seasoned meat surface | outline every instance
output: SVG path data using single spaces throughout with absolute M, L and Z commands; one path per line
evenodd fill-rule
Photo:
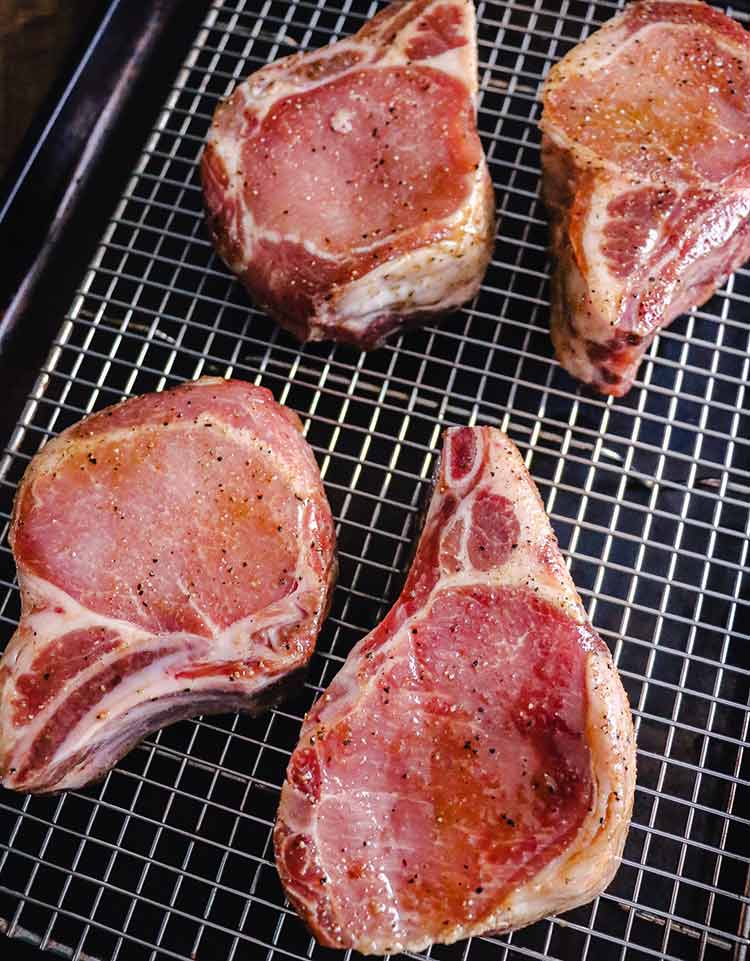
M 276 862 L 288 896 L 322 944 L 373 954 L 421 951 L 433 942 L 449 942 L 486 932 L 509 930 L 588 901 L 606 887 L 615 872 L 628 827 L 634 791 L 635 757 L 632 722 L 626 697 L 608 650 L 586 617 L 534 485 L 514 444 L 497 429 L 455 428 L 446 433 L 440 474 L 404 590 L 384 620 L 354 648 L 337 676 L 306 717 L 283 787 L 275 834 Z
M 104 774 L 139 738 L 169 722 L 201 713 L 261 709 L 278 697 L 284 682 L 300 674 L 311 656 L 335 575 L 333 523 L 318 469 L 295 414 L 276 403 L 269 391 L 237 381 L 205 378 L 162 393 L 142 395 L 89 416 L 48 443 L 29 465 L 16 496 L 10 535 L 22 594 L 21 622 L 0 663 L 0 770 L 4 787 L 37 792 L 79 787 Z
M 552 68 L 544 90 L 543 137 L 544 195 L 552 217 L 552 250 L 557 262 L 552 284 L 551 333 L 557 355 L 566 371 L 603 393 L 621 396 L 630 389 L 644 353 L 660 329 L 691 307 L 704 303 L 750 255 L 750 38 L 739 24 L 701 2 L 634 2 Z
M 219 254 L 247 287 L 255 301 L 302 341 L 333 339 L 372 349 L 404 324 L 417 322 L 460 306 L 476 293 L 488 262 L 494 237 L 494 197 L 476 126 L 477 64 L 474 9 L 472 0 L 409 0 L 389 5 L 352 36 L 320 50 L 290 56 L 252 73 L 217 109 L 202 160 L 202 177 L 210 230 Z

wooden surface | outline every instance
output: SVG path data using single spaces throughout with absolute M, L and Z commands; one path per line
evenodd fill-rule
M 43 102 L 60 70 L 68 63 L 72 51 L 80 39 L 99 0 L 0 0 L 0 176 L 4 172 L 35 113 Z

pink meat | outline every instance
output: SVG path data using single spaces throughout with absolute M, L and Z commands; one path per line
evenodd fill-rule
M 492 189 L 475 123 L 476 59 L 473 5 L 467 0 L 410 0 L 392 4 L 364 26 L 358 34 L 320 51 L 296 55 L 266 66 L 245 80 L 217 110 L 202 161 L 203 183 L 211 233 L 221 256 L 241 278 L 255 299 L 301 340 L 338 339 L 371 348 L 406 321 L 457 306 L 476 292 L 489 257 L 494 230 Z
M 277 865 L 288 896 L 322 944 L 377 954 L 421 950 L 432 942 L 451 942 L 467 935 L 512 928 L 594 897 L 611 879 L 624 841 L 633 795 L 634 749 L 629 707 L 607 650 L 585 617 L 534 486 L 518 453 L 506 436 L 491 428 L 460 428 L 447 432 L 440 476 L 404 591 L 381 624 L 355 647 L 333 683 L 308 714 L 283 787 L 275 835 Z
M 560 363 L 572 374 L 602 392 L 619 396 L 629 391 L 643 355 L 658 331 L 687 309 L 703 303 L 750 254 L 750 37 L 740 25 L 701 2 L 634 2 L 554 67 L 544 89 L 543 142 L 544 192 L 552 217 L 552 247 L 558 263 L 552 285 L 552 337 Z
M 236 381 L 204 379 L 163 393 L 144 395 L 90 416 L 46 445 L 29 466 L 15 500 L 11 537 L 22 592 L 23 610 L 19 627 L 0 663 L 0 769 L 5 787 L 41 791 L 79 786 L 103 774 L 135 741 L 164 722 L 208 710 L 259 709 L 282 680 L 305 667 L 326 610 L 335 567 L 332 520 L 313 455 L 301 435 L 297 416 L 276 403 L 268 391 Z

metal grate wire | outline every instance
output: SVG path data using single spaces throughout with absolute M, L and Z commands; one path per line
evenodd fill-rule
M 550 65 L 615 11 L 616 3 L 573 0 L 478 2 L 481 97 L 479 124 L 496 186 L 500 223 L 494 259 L 481 292 L 469 307 L 438 325 L 405 335 L 371 356 L 328 344 L 301 348 L 249 304 L 212 252 L 204 230 L 196 163 L 215 104 L 239 78 L 280 56 L 352 33 L 378 5 L 357 0 L 214 0 L 68 312 L 0 464 L 0 513 L 7 529 L 14 488 L 29 460 L 46 438 L 107 403 L 204 374 L 230 374 L 263 384 L 301 415 L 322 470 L 338 526 L 341 575 L 304 694 L 261 719 L 232 716 L 184 722 L 147 739 L 96 787 L 47 799 L 0 795 L 0 929 L 75 959 L 138 961 L 142 959 L 323 959 L 341 956 L 317 946 L 285 903 L 273 864 L 270 839 L 278 792 L 303 713 L 329 681 L 354 643 L 382 617 L 398 588 L 443 427 L 453 423 L 497 423 L 516 440 L 539 487 L 592 620 L 613 650 L 633 705 L 639 737 L 639 779 L 633 824 L 621 869 L 612 887 L 593 904 L 511 935 L 434 948 L 424 956 L 440 961 L 653 959 L 743 961 L 749 944 L 750 768 L 747 751 L 750 681 L 748 562 L 750 471 L 748 390 L 750 273 L 741 269 L 705 307 L 678 321 L 653 344 L 635 387 L 624 400 L 596 398 L 576 387 L 554 362 L 549 345 L 547 227 L 539 196 L 539 86 Z M 7 640 L 20 611 L 12 559 L 5 540 L 0 551 L 0 621 Z

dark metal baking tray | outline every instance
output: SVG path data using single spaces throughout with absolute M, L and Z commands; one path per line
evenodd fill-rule
M 598 630 L 611 646 L 633 704 L 639 739 L 639 778 L 634 819 L 622 867 L 610 890 L 592 904 L 510 935 L 433 948 L 425 957 L 443 961 L 501 959 L 730 961 L 746 955 L 750 819 L 748 578 L 750 454 L 748 426 L 750 272 L 740 269 L 708 304 L 679 320 L 655 342 L 630 394 L 623 401 L 594 396 L 571 381 L 552 358 L 548 335 L 547 226 L 539 195 L 539 84 L 551 64 L 616 10 L 616 3 L 575 0 L 479 1 L 480 127 L 497 191 L 499 230 L 493 262 L 478 298 L 446 321 L 405 335 L 370 356 L 332 345 L 299 346 L 254 308 L 213 254 L 205 232 L 195 163 L 216 102 L 241 77 L 269 60 L 353 32 L 379 5 L 357 0 L 216 0 L 211 4 L 110 4 L 107 21 L 43 137 L 0 225 L 0 248 L 9 251 L 20 228 L 25 239 L 5 276 L 0 376 L 5 454 L 0 466 L 0 524 L 7 523 L 15 485 L 40 443 L 86 414 L 126 395 L 164 387 L 201 374 L 230 374 L 263 384 L 301 414 L 322 470 L 338 525 L 342 573 L 304 694 L 261 719 L 231 716 L 180 723 L 150 738 L 96 787 L 49 799 L 0 794 L 0 925 L 10 934 L 74 959 L 326 959 L 340 956 L 315 944 L 284 900 L 273 864 L 270 836 L 280 783 L 304 713 L 359 637 L 382 617 L 397 589 L 444 426 L 453 423 L 498 423 L 516 440 L 542 493 L 577 584 Z M 5 541 L 0 549 L 0 642 L 11 636 L 19 611 L 12 559 Z M 55 193 L 42 191 L 38 171 L 55 172 L 53 144 L 73 138 Z M 75 103 L 100 102 L 87 136 L 71 134 Z M 128 42 L 141 53 L 129 59 L 123 24 L 133 18 Z M 746 7 L 729 11 L 747 24 Z

